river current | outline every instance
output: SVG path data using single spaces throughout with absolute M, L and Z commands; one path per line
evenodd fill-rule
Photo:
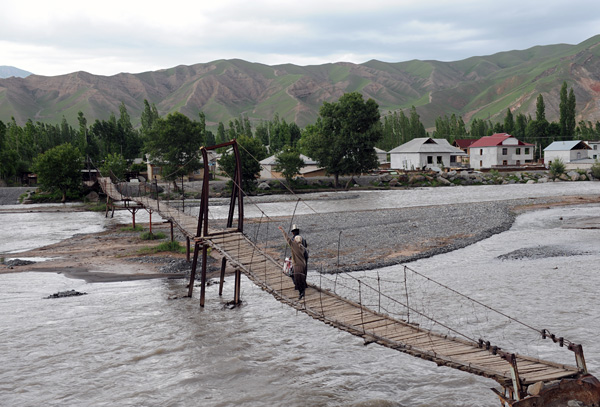
M 199 308 L 198 289 L 193 299 L 186 298 L 186 280 L 153 280 L 107 283 L 88 283 L 52 273 L 17 273 L 0 275 L 0 405 L 13 406 L 63 405 L 72 406 L 376 406 L 495 406 L 500 403 L 489 389 L 497 383 L 374 345 L 365 346 L 362 339 L 330 327 L 280 303 L 244 278 L 242 282 L 243 306 L 232 310 L 225 305 L 233 297 L 233 281 L 227 279 L 223 298 L 218 298 L 218 285 L 207 287 L 206 308 Z M 409 267 L 536 327 L 546 328 L 582 345 L 590 373 L 600 375 L 600 342 L 595 338 L 600 329 L 597 292 L 600 255 L 598 219 L 599 205 L 585 205 L 541 210 L 520 215 L 510 230 L 457 251 L 410 263 Z M 600 182 L 573 183 L 424 189 L 412 191 L 353 192 L 357 197 L 332 203 L 322 199 L 308 202 L 318 211 L 342 211 L 549 196 L 600 193 Z M 17 252 L 68 237 L 74 233 L 88 233 L 103 229 L 107 222 L 129 222 L 126 213 L 107 221 L 102 214 L 64 213 L 0 214 L 0 253 Z M 573 353 L 523 334 L 520 326 L 498 322 L 488 318 L 478 321 L 476 334 L 489 335 L 528 355 L 574 364 Z M 377 275 L 392 291 L 401 289 L 402 265 L 355 273 L 362 278 Z M 467 310 L 441 291 L 435 293 L 447 315 L 457 315 Z M 289 214 L 291 203 L 272 203 L 260 207 L 271 216 Z M 44 238 L 23 242 L 21 231 L 33 224 Z M 43 298 L 72 288 L 87 295 L 57 299 Z

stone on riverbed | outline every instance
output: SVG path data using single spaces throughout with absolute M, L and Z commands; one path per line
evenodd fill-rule
M 53 294 L 47 297 L 44 299 L 60 298 L 76 296 L 86 295 L 87 293 L 75 291 L 76 290 L 67 290 L 69 291 L 64 291 Z

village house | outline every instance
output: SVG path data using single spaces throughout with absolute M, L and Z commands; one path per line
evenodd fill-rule
M 483 137 L 475 141 L 469 146 L 470 160 L 470 166 L 474 169 L 490 169 L 513 166 L 520 166 L 533 163 L 534 144 L 525 143 L 506 133 L 497 133 L 490 136 Z
M 277 164 L 277 158 L 275 154 L 260 161 L 261 169 L 259 177 L 264 180 L 278 178 L 284 178 L 282 174 L 274 169 Z M 324 175 L 324 171 L 319 168 L 317 162 L 310 158 L 300 153 L 300 157 L 304 162 L 305 166 L 300 169 L 299 175 L 305 177 L 320 176 Z
M 593 150 L 588 152 L 588 157 L 594 160 L 599 159 L 600 159 L 600 141 L 586 141 L 586 144 Z
M 552 161 L 561 160 L 566 169 L 584 169 L 591 168 L 595 161 L 595 158 L 589 158 L 589 154 L 593 152 L 593 148 L 586 142 L 578 140 L 572 140 L 568 141 L 556 141 L 547 146 L 544 150 L 544 162 L 547 167 L 551 165 Z
M 458 148 L 454 147 L 445 139 L 436 139 L 425 137 L 427 138 L 415 138 L 389 151 L 390 157 L 390 169 L 417 170 L 421 170 L 434 167 L 444 168 L 457 167 L 458 157 L 465 157 L 468 155 Z
M 468 155 L 466 156 L 461 156 L 457 157 L 457 162 L 466 166 L 468 166 L 469 162 L 470 153 L 469 149 L 472 143 L 473 143 L 477 140 L 474 139 L 455 139 L 453 143 L 452 144 L 453 146 L 459 148 Z

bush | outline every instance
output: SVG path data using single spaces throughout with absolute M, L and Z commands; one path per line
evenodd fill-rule
M 559 176 L 565 172 L 565 165 L 561 159 L 557 159 L 553 161 L 552 161 L 549 168 L 550 174 L 555 177 Z

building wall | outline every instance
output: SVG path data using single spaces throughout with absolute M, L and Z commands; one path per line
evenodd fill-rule
M 425 167 L 431 167 L 435 166 L 440 167 L 451 167 L 450 156 L 452 154 L 445 152 L 443 153 L 437 152 L 435 153 L 394 153 L 390 154 L 391 160 L 390 168 L 394 169 L 411 170 L 422 169 Z M 428 157 L 432 158 L 431 163 L 429 162 Z M 437 161 L 439 157 L 441 159 L 441 163 Z
M 526 163 L 533 161 L 533 146 L 523 146 L 515 145 L 512 143 L 499 146 L 487 147 L 474 147 L 470 148 L 470 166 L 475 169 L 487 168 L 491 168 L 494 166 L 504 165 L 505 160 L 507 165 L 523 165 Z M 506 154 L 503 154 L 504 149 L 506 149 Z
M 565 164 L 571 161 L 571 151 L 568 151 L 565 150 L 561 151 L 545 151 L 544 154 L 544 162 L 546 166 L 550 165 L 552 161 L 559 159 Z

